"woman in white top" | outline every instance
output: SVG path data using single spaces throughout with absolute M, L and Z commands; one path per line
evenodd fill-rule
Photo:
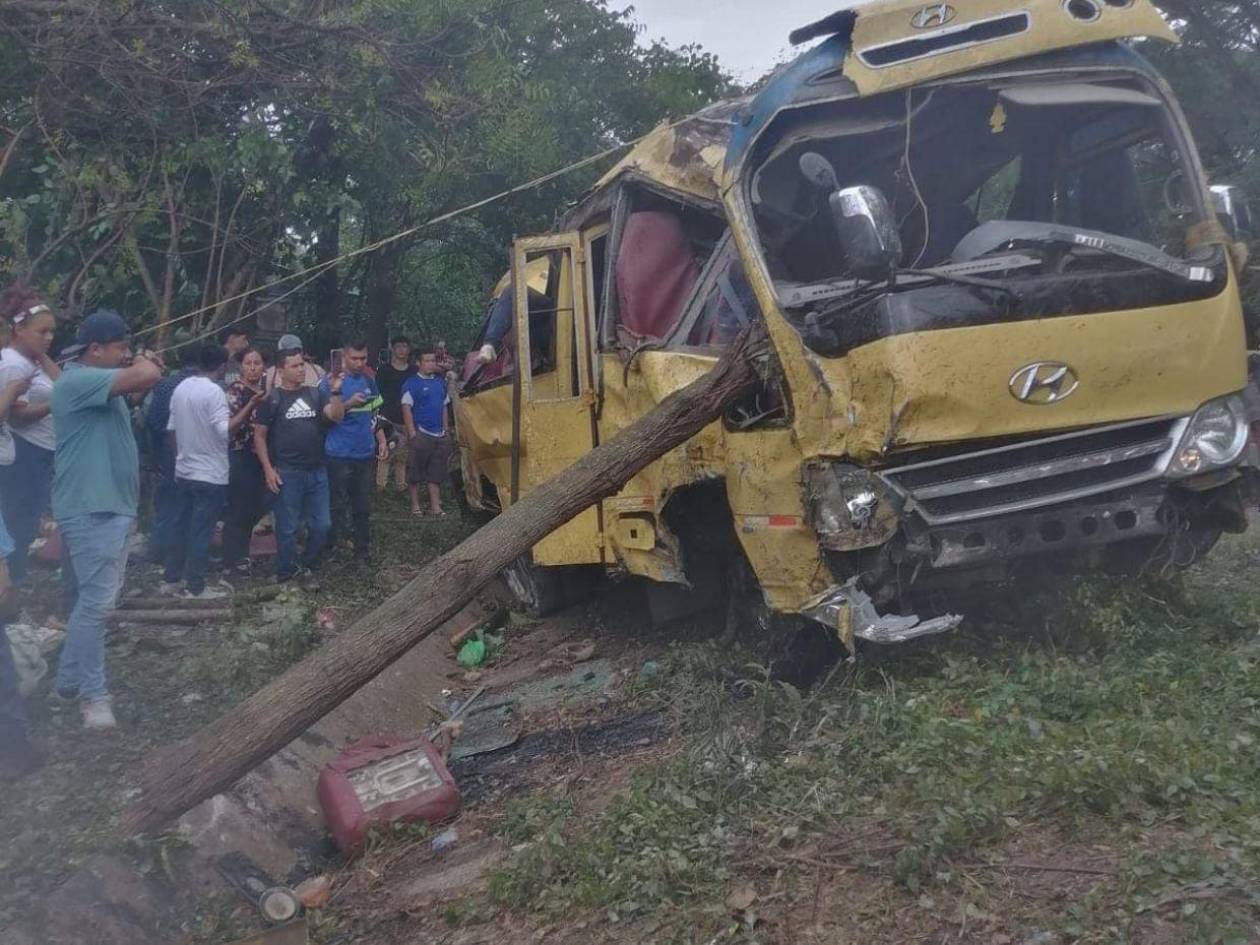
M 24 579 L 27 567 L 27 549 L 39 532 L 42 516 L 48 507 L 52 480 L 56 442 L 51 410 L 52 386 L 62 372 L 49 356 L 56 328 L 55 315 L 34 290 L 15 285 L 0 296 L 0 313 L 10 330 L 10 341 L 0 354 L 0 389 L 15 381 L 29 381 L 28 391 L 13 407 L 8 421 L 14 436 L 15 456 L 12 465 L 0 467 L 0 505 L 6 526 L 14 542 L 15 551 L 8 561 L 11 578 L 15 584 Z

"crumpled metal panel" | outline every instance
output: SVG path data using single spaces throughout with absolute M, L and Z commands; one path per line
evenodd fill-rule
M 924 621 L 916 615 L 906 616 L 884 615 L 879 613 L 870 597 L 857 586 L 857 578 L 853 578 L 841 586 L 833 586 L 807 603 L 801 610 L 802 615 L 835 629 L 844 645 L 852 652 L 855 637 L 879 644 L 896 644 L 931 635 L 945 633 L 958 627 L 964 618 L 959 615 L 946 615 Z
M 906 447 L 1081 428 L 1148 417 L 1188 415 L 1204 402 L 1242 389 L 1247 383 L 1243 322 L 1238 294 L 1228 289 L 1216 298 L 1197 302 L 1019 323 L 951 329 L 891 337 L 857 348 L 845 359 L 853 378 L 849 455 L 859 462 L 877 460 Z M 1081 386 L 1069 397 L 1050 406 L 1022 404 L 1010 391 L 1011 377 L 1022 367 L 1038 361 L 1062 361 L 1076 373 Z
M 737 102 L 723 102 L 709 107 L 694 118 L 674 126 L 664 122 L 637 145 L 598 182 L 592 192 L 598 192 L 626 173 L 634 172 L 666 188 L 677 190 L 709 202 L 719 202 L 722 172 Z

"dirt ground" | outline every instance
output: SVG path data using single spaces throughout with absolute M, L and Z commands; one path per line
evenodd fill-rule
M 1173 589 L 1081 586 L 1085 607 L 1006 629 L 985 623 L 928 645 L 838 668 L 811 692 L 798 691 L 766 675 L 766 642 L 727 637 L 723 619 L 701 615 L 663 629 L 652 629 L 640 586 L 612 583 L 560 615 L 536 622 L 514 613 L 490 628 L 491 659 L 473 672 L 459 668 L 449 647 L 431 671 L 455 703 L 484 687 L 483 703 L 514 695 L 510 746 L 450 762 L 466 800 L 452 824 L 379 831 L 362 857 L 346 863 L 326 849 L 308 867 L 332 880 L 331 900 L 307 915 L 311 940 L 322 945 L 515 942 L 860 943 L 1260 943 L 1255 851 L 1260 850 L 1260 799 L 1241 786 L 1250 783 L 1251 678 L 1260 596 L 1251 591 L 1260 545 L 1255 532 L 1226 542 L 1214 558 Z M 369 576 L 338 569 L 321 594 L 281 601 L 267 613 L 240 612 L 231 626 L 115 636 L 109 655 L 119 681 L 121 732 L 107 740 L 82 736 L 72 713 L 40 700 L 35 721 L 54 751 L 50 767 L 18 788 L 0 814 L 0 922 L 17 919 L 103 853 L 122 853 L 141 875 L 179 878 L 180 844 L 172 838 L 120 845 L 114 828 L 147 754 L 219 714 L 401 584 L 466 531 L 458 522 L 415 524 L 388 497 L 374 527 L 383 564 Z M 168 940 L 193 945 L 227 943 L 262 929 L 252 908 L 224 888 L 172 889 L 182 908 Z M 1210 751 L 1229 699 L 1247 710 L 1226 725 L 1229 741 Z M 435 852 L 433 837 L 450 828 L 458 840 Z

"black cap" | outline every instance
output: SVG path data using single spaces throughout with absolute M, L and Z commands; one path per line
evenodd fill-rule
M 108 309 L 98 309 L 89 315 L 80 323 L 76 337 L 76 343 L 63 351 L 63 356 L 74 357 L 81 353 L 92 344 L 107 344 L 127 339 L 131 331 L 126 322 L 116 311 Z

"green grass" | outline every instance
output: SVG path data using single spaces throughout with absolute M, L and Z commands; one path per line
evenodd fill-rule
M 1248 942 L 1260 913 L 1251 883 L 1260 875 L 1260 597 L 1253 589 L 1256 559 L 1251 541 L 1227 543 L 1205 567 L 1173 585 L 1080 581 L 1017 605 L 999 602 L 958 635 L 888 651 L 837 674 L 826 688 L 806 694 L 776 682 L 726 645 L 689 645 L 670 654 L 669 669 L 641 698 L 666 705 L 676 714 L 683 749 L 670 760 L 642 769 L 610 805 L 594 816 L 515 809 L 501 821 L 505 836 L 532 841 L 491 883 L 489 897 L 498 908 L 533 914 L 546 921 L 596 913 L 613 925 L 629 920 L 661 941 L 776 940 L 774 925 L 732 915 L 725 898 L 735 885 L 773 873 L 814 875 L 798 861 L 826 857 L 895 891 L 904 909 L 959 901 L 980 916 L 997 894 L 986 874 L 1030 836 L 1053 852 L 1103 843 L 1114 857 L 1114 875 L 1103 889 L 1031 917 L 1077 942 L 1142 941 L 1144 922 L 1175 921 L 1178 942 Z M 879 924 L 864 928 L 850 916 L 849 927 L 869 941 L 884 941 Z M 732 686 L 714 683 L 732 670 L 743 679 Z

